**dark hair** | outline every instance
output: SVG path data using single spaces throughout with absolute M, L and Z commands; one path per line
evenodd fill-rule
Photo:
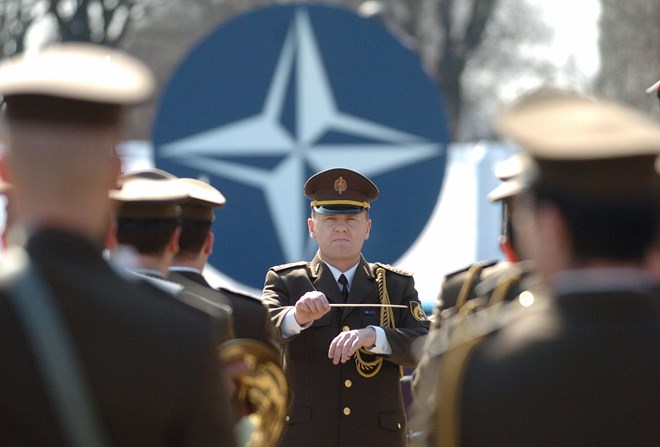
M 577 262 L 595 259 L 612 259 L 622 261 L 640 262 L 651 245 L 659 221 L 658 204 L 651 200 L 643 200 L 582 197 L 576 194 L 570 196 L 548 190 L 536 189 L 534 195 L 538 203 L 549 202 L 555 205 L 560 211 L 568 226 L 570 241 Z
M 181 223 L 181 233 L 179 239 L 179 251 L 178 256 L 183 255 L 197 255 L 201 250 L 209 232 L 210 232 L 212 225 L 212 221 L 206 221 L 188 220 L 184 219 Z
M 158 255 L 162 253 L 176 228 L 178 227 L 178 223 L 176 219 L 145 219 L 117 218 L 117 240 L 120 244 L 133 246 L 140 254 L 151 255 Z
M 501 231 L 501 235 L 505 237 L 511 247 L 516 254 L 518 253 L 517 248 L 512 216 L 513 201 L 511 197 L 508 199 L 502 200 L 502 208 Z

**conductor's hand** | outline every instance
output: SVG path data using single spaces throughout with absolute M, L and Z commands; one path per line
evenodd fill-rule
M 295 304 L 294 313 L 295 318 L 299 325 L 304 326 L 311 321 L 317 320 L 330 311 L 330 307 L 326 297 L 322 292 L 312 291 L 304 294 Z
M 376 342 L 376 330 L 372 327 L 369 327 L 360 329 L 341 332 L 338 336 L 334 338 L 329 347 L 328 356 L 336 366 L 339 362 L 344 363 L 360 348 L 364 348 L 368 349 L 373 348 Z

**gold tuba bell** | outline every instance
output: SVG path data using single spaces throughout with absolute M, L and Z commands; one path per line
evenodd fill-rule
M 233 378 L 236 386 L 232 399 L 232 405 L 236 419 L 242 428 L 249 427 L 248 432 L 241 447 L 273 447 L 277 445 L 284 431 L 285 419 L 291 400 L 288 380 L 282 368 L 279 353 L 275 348 L 256 340 L 243 338 L 230 340 L 221 344 L 219 349 L 221 362 L 226 365 L 242 361 L 246 367 Z

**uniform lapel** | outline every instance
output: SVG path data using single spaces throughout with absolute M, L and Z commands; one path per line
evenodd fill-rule
M 377 291 L 377 285 L 375 279 L 375 275 L 369 263 L 361 256 L 360 262 L 357 269 L 350 288 L 350 292 L 348 298 L 348 303 L 353 304 L 357 304 L 364 303 L 367 298 L 371 296 L 378 296 Z M 344 318 L 352 311 L 357 308 L 345 308 L 343 315 Z
M 325 263 L 322 261 L 317 252 L 317 254 L 310 264 L 310 269 L 312 277 L 312 282 L 316 290 L 322 291 L 330 303 L 339 304 L 343 303 L 343 298 L 337 282 L 336 282 L 332 273 Z

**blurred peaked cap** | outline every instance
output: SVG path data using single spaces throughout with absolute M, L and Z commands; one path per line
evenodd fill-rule
M 519 152 L 497 164 L 494 171 L 495 175 L 499 180 L 504 181 L 517 177 L 524 173 L 528 168 L 531 161 L 527 153 Z
M 223 194 L 217 189 L 208 183 L 194 178 L 181 178 L 177 180 L 187 192 L 188 200 L 187 198 L 186 203 L 190 202 L 205 205 L 210 207 L 217 208 L 224 206 L 226 204 L 226 200 Z
M 123 52 L 112 48 L 90 43 L 73 43 L 69 42 L 51 45 L 35 53 L 21 54 L 0 62 L 0 94 L 5 96 L 18 95 L 41 95 L 106 104 L 129 105 L 143 102 L 150 98 L 155 89 L 155 80 L 150 69 L 139 60 Z
M 332 168 L 317 173 L 310 177 L 304 186 L 304 195 L 312 201 L 311 205 L 316 212 L 323 214 L 358 214 L 369 208 L 371 202 L 377 199 L 379 192 L 374 183 L 365 176 L 347 168 Z
M 656 154 L 660 153 L 660 125 L 652 119 L 632 109 L 610 102 L 593 100 L 577 94 L 555 90 L 540 90 L 521 99 L 502 114 L 496 122 L 496 127 L 501 135 L 511 139 L 521 146 L 535 158 L 563 160 L 582 160 L 599 159 Z
M 147 180 L 173 180 L 178 178 L 170 173 L 160 169 L 154 168 L 144 168 L 146 169 L 135 170 L 124 173 L 119 179 L 120 185 L 127 181 L 131 181 L 140 179 Z
M 187 192 L 187 198 L 181 202 L 181 218 L 187 220 L 212 221 L 214 220 L 213 208 L 222 208 L 226 203 L 226 199 L 222 193 L 211 185 L 201 180 L 190 178 L 182 178 L 177 180 Z
M 184 200 L 188 197 L 188 192 L 186 188 L 179 183 L 178 178 L 164 171 L 153 169 L 136 171 L 123 174 L 118 181 L 119 188 L 108 192 L 111 199 L 122 202 L 176 202 Z
M 496 165 L 495 170 L 495 174 L 502 182 L 488 194 L 487 199 L 492 202 L 503 200 L 519 194 L 527 189 L 530 183 L 530 180 L 534 173 L 534 166 L 533 162 L 527 154 L 519 152 Z
M 176 178 L 172 179 L 167 178 L 161 179 L 148 178 L 142 177 L 140 172 L 126 174 L 119 179 L 120 188 L 109 192 L 109 197 L 118 203 L 116 214 L 118 218 L 131 219 L 178 219 L 180 215 L 179 201 L 186 199 L 186 190 L 178 185 Z
M 657 82 L 645 90 L 646 93 L 649 94 L 655 93 L 659 95 L 660 95 L 660 80 L 657 81 Z
M 570 193 L 578 193 L 594 196 L 626 198 L 643 198 L 658 195 L 658 176 L 654 168 L 655 159 L 660 153 L 660 123 L 632 109 L 611 102 L 594 100 L 569 92 L 544 90 L 524 97 L 502 114 L 496 123 L 498 131 L 518 144 L 532 157 L 538 169 L 533 182 L 535 187 L 543 187 Z

